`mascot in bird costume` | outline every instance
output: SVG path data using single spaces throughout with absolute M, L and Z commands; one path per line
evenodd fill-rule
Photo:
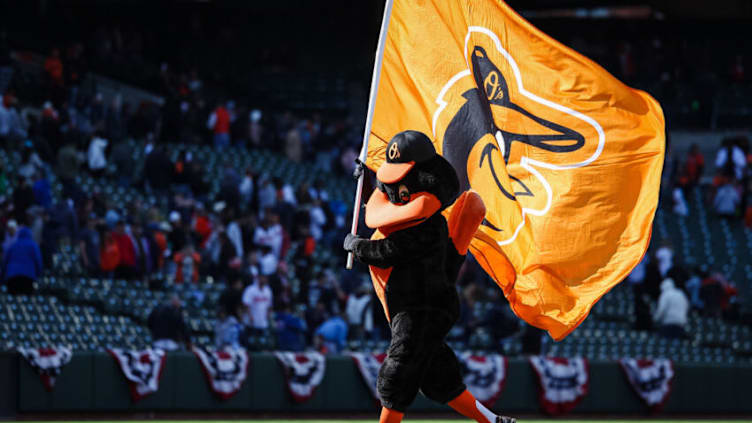
M 458 177 L 451 164 L 436 152 L 432 142 L 425 134 L 415 131 L 405 131 L 396 135 L 387 145 L 385 162 L 377 171 L 377 187 L 366 204 L 365 219 L 367 226 L 376 230 L 370 240 L 349 234 L 344 243 L 345 250 L 353 253 L 356 259 L 369 266 L 374 287 L 390 324 L 391 339 L 386 358 L 379 372 L 377 385 L 382 404 L 380 423 L 399 423 L 420 389 L 427 398 L 449 405 L 463 415 L 480 423 L 514 423 L 515 419 L 494 414 L 475 399 L 463 383 L 458 360 L 444 339 L 459 316 L 459 302 L 455 282 L 473 235 L 485 216 L 485 208 L 479 195 L 469 190 L 460 195 Z M 451 214 L 446 218 L 441 212 L 453 203 Z

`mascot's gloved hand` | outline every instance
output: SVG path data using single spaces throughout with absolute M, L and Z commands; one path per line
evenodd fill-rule
M 344 245 L 343 246 L 344 250 L 350 252 L 354 251 L 355 248 L 358 243 L 363 241 L 365 239 L 364 238 L 348 233 L 344 241 Z
M 353 178 L 356 180 L 360 178 L 364 171 L 364 166 L 360 159 L 356 157 L 355 162 L 356 164 L 353 171 Z

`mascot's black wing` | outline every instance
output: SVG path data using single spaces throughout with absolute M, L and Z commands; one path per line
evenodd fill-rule
M 442 229 L 441 215 L 438 213 L 421 224 L 394 232 L 385 238 L 377 240 L 361 240 L 355 244 L 353 252 L 358 260 L 365 264 L 383 268 L 387 268 L 398 265 L 407 264 L 425 257 L 436 254 L 443 244 L 442 239 L 447 234 Z

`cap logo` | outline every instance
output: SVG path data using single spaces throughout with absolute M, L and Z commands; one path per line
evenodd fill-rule
M 397 143 L 393 143 L 389 148 L 388 153 L 388 157 L 390 160 L 394 160 L 400 157 L 400 151 L 399 151 Z

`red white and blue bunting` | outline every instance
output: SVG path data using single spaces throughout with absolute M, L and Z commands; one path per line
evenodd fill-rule
M 657 412 L 663 406 L 669 397 L 672 387 L 672 382 L 674 375 L 674 370 L 671 360 L 667 359 L 644 360 L 629 358 L 624 358 L 619 361 L 629 383 L 637 394 L 647 406 Z
M 362 353 L 357 352 L 353 353 L 350 353 L 351 358 L 353 359 L 365 383 L 372 395 L 374 399 L 379 400 L 379 395 L 377 389 L 377 384 L 378 374 L 382 364 L 386 357 L 385 353 L 376 354 L 374 353 Z
M 72 355 L 72 349 L 64 347 L 56 347 L 52 348 L 18 348 L 19 353 L 26 359 L 30 366 L 38 372 L 44 386 L 47 391 L 52 391 L 56 378 L 60 373 L 63 366 L 71 361 Z
M 287 352 L 275 352 L 275 355 L 282 366 L 287 383 L 288 389 L 296 402 L 303 402 L 309 399 L 323 379 L 325 371 L 325 357 L 321 353 L 315 352 L 305 352 L 301 353 Z
M 463 380 L 469 390 L 478 401 L 488 408 L 492 408 L 501 395 L 506 381 L 507 369 L 507 362 L 506 358 L 498 354 L 484 355 L 474 355 L 468 352 L 459 354 L 459 360 L 463 370 Z
M 134 402 L 136 402 L 148 395 L 157 391 L 165 361 L 166 355 L 164 351 L 157 349 L 148 349 L 140 351 L 136 350 L 109 349 L 108 352 L 116 360 L 129 384 L 131 389 L 131 395 Z
M 588 392 L 589 386 L 589 374 L 587 360 L 583 358 L 567 358 L 532 356 L 529 360 L 538 377 L 540 389 L 540 397 L 541 405 L 546 412 L 553 415 L 565 414 L 573 409 L 585 396 Z
M 234 349 L 211 350 L 194 347 L 192 350 L 200 362 L 208 383 L 212 391 L 223 400 L 227 400 L 237 393 L 241 388 L 248 374 L 248 367 L 250 362 L 248 354 L 245 349 L 238 348 Z

